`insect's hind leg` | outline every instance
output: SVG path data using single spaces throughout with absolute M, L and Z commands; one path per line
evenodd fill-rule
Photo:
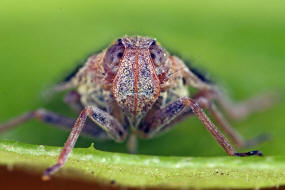
M 165 127 L 169 128 L 177 121 L 182 118 L 178 117 L 186 111 L 189 112 L 189 108 L 202 123 L 220 145 L 225 151 L 228 155 L 235 156 L 248 156 L 257 155 L 261 157 L 262 153 L 258 151 L 253 151 L 244 153 L 240 153 L 236 152 L 232 145 L 228 141 L 224 136 L 216 127 L 210 120 L 196 101 L 196 100 L 186 97 L 182 97 L 171 103 L 170 103 L 163 108 L 158 110 L 151 115 L 146 118 L 139 126 L 139 134 L 143 137 L 148 138 L 162 131 Z
M 59 115 L 41 108 L 34 111 L 28 112 L 14 118 L 13 118 L 9 121 L 0 125 L 0 132 L 2 132 L 10 129 L 28 121 L 32 119 L 37 119 L 46 123 L 49 123 L 57 125 L 65 128 L 73 125 L 74 121 L 75 120 Z
M 244 119 L 251 114 L 255 112 L 258 112 L 263 111 L 273 106 L 278 101 L 280 97 L 279 96 L 276 92 L 270 92 L 255 96 L 247 100 L 236 102 L 232 101 L 229 97 L 224 94 L 226 93 L 222 93 L 221 90 L 216 89 L 215 96 L 215 100 L 216 98 L 217 102 L 231 119 L 237 120 L 241 120 Z
M 11 129 L 15 127 L 17 127 L 26 122 L 27 122 L 32 119 L 36 119 L 45 123 L 51 124 L 62 129 L 70 131 L 75 123 L 75 119 L 63 116 L 59 114 L 41 108 L 34 111 L 29 112 L 16 117 L 5 123 L 1 124 L 0 125 L 0 133 Z M 106 132 L 97 126 L 92 122 L 88 119 L 86 126 L 83 130 L 83 135 L 99 139 L 109 139 L 109 137 Z

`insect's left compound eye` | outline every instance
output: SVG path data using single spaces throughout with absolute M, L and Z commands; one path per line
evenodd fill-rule
M 113 66 L 117 66 L 119 63 L 119 62 L 123 55 L 125 47 L 124 49 L 124 47 L 122 43 L 118 40 L 116 44 L 112 45 L 107 51 L 105 55 L 104 61 L 104 65 L 105 64 Z
M 153 41 L 149 48 L 150 54 L 151 57 L 155 65 L 158 66 L 165 63 L 166 59 L 166 53 L 165 51 L 161 46 L 157 45 L 155 41 Z

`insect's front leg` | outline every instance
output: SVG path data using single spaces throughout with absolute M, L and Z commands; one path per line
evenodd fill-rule
M 262 153 L 258 151 L 253 151 L 244 153 L 240 153 L 236 152 L 232 145 L 228 141 L 224 136 L 216 127 L 210 120 L 199 105 L 195 100 L 187 97 L 182 97 L 164 107 L 164 108 L 158 110 L 150 116 L 148 116 L 146 120 L 142 122 L 139 127 L 140 135 L 146 138 L 150 137 L 163 130 L 164 127 L 168 127 L 168 124 L 174 124 L 175 119 L 179 118 L 182 113 L 189 108 L 202 123 L 220 145 L 225 151 L 228 155 L 235 156 L 248 156 L 257 155 L 261 157 Z
M 58 158 L 57 164 L 54 165 L 45 170 L 43 177 L 44 180 L 49 179 L 50 175 L 55 172 L 64 165 L 67 160 L 69 155 L 77 140 L 79 135 L 81 132 L 84 126 L 87 117 L 91 118 L 95 123 L 108 133 L 111 138 L 118 142 L 120 142 L 124 141 L 127 135 L 127 132 L 122 125 L 118 122 L 116 118 L 113 117 L 106 112 L 99 109 L 99 108 L 88 106 L 83 109 L 80 114 L 65 144 L 63 149 L 60 154 Z

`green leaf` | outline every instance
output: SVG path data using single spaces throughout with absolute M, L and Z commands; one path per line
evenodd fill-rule
M 45 1 L 21 0 L 6 1 L 2 0 L 0 4 L 0 66 L 0 124 L 24 112 L 42 107 L 66 116 L 77 117 L 63 102 L 63 93 L 49 101 L 39 98 L 43 90 L 61 80 L 90 54 L 101 50 L 123 35 L 144 35 L 154 37 L 168 50 L 172 50 L 184 59 L 192 59 L 194 66 L 200 67 L 212 77 L 223 84 L 236 102 L 266 91 L 278 90 L 281 95 L 285 95 L 285 82 L 284 78 L 285 64 L 284 46 L 285 42 L 285 13 L 284 9 L 285 1 L 276 0 L 268 1 L 257 0 L 247 1 L 210 0 L 200 1 L 187 1 L 183 0 L 169 1 L 158 0 L 130 1 L 119 1 L 115 0 L 103 1 L 88 0 L 84 1 L 54 0 Z M 110 152 L 108 153 L 89 149 L 76 149 L 65 167 L 57 175 L 68 176 L 71 169 L 76 177 L 83 179 L 92 179 L 96 176 L 109 180 L 116 178 L 120 184 L 137 186 L 142 185 L 158 185 L 167 183 L 174 187 L 240 187 L 272 186 L 283 184 L 283 168 L 285 135 L 285 100 L 272 108 L 261 113 L 255 114 L 240 123 L 229 121 L 241 134 L 246 139 L 250 139 L 260 134 L 269 133 L 273 139 L 254 148 L 263 152 L 266 158 L 246 158 L 214 157 L 215 156 L 225 156 L 224 152 L 196 118 L 188 118 L 178 124 L 168 133 L 153 139 L 139 141 L 139 154 L 146 154 L 151 156 L 142 156 L 112 153 L 111 152 L 126 152 L 125 144 L 120 144 L 113 142 L 103 142 L 80 136 L 75 147 L 88 147 L 94 140 L 96 149 Z M 0 161 L 4 164 L 22 164 L 41 172 L 47 167 L 55 163 L 60 148 L 48 147 L 53 146 L 63 147 L 68 133 L 37 121 L 30 121 L 0 135 L 0 139 L 12 140 L 22 143 L 13 143 L 1 141 Z M 99 162 L 105 157 L 105 162 L 117 155 L 121 162 L 117 164 Z M 159 160 L 158 164 L 152 162 L 147 166 L 141 164 L 150 159 Z M 175 168 L 179 162 L 186 165 L 182 168 Z M 89 162 L 81 160 L 91 154 Z M 167 156 L 184 156 L 182 157 L 157 157 L 152 155 Z M 134 179 L 133 172 L 142 177 Z M 78 170 L 85 173 L 84 177 L 78 174 Z M 24 144 L 42 144 L 46 146 L 27 145 Z
M 285 156 L 275 157 L 252 157 L 248 158 L 226 157 L 213 157 L 209 158 L 189 157 L 154 156 L 134 155 L 118 153 L 111 153 L 95 150 L 92 145 L 88 148 L 78 148 L 74 149 L 67 163 L 56 175 L 58 175 L 86 180 L 100 180 L 104 183 L 114 181 L 119 185 L 137 187 L 146 187 L 201 188 L 247 188 L 276 187 L 285 183 Z M 40 145 L 31 145 L 8 141 L 0 141 L 0 164 L 8 165 L 11 169 L 16 164 L 24 164 L 26 169 L 40 171 L 42 172 L 45 168 L 54 164 L 61 148 L 52 147 Z

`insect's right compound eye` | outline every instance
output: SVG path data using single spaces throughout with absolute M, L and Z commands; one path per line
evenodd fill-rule
M 120 60 L 123 56 L 124 50 L 125 49 L 122 43 L 119 42 L 119 39 L 118 42 L 110 47 L 107 51 L 105 55 L 104 62 L 104 64 L 111 65 L 111 66 L 115 66 L 119 64 Z
M 162 64 L 166 61 L 166 53 L 165 51 L 161 46 L 157 45 L 155 41 L 153 41 L 149 48 L 150 54 L 151 57 L 155 65 L 158 66 Z

